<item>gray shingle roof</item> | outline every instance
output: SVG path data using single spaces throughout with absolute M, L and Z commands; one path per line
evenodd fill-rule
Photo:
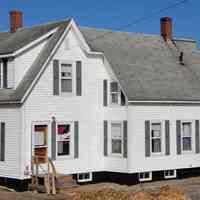
M 110 32 L 109 30 L 100 30 L 89 28 L 81 28 L 81 30 L 86 39 L 93 50 L 103 52 L 111 65 L 130 101 L 144 100 L 155 100 L 164 101 L 169 100 L 173 101 L 188 100 L 200 100 L 200 52 L 195 49 L 185 52 L 185 66 L 179 64 L 179 58 L 174 45 L 168 45 L 161 36 L 138 33 L 114 32 L 105 36 L 98 40 L 94 40 L 101 35 Z
M 189 44 L 185 41 L 176 39 L 177 46 L 185 49 L 184 57 L 185 65 L 181 65 L 179 64 L 177 51 L 174 45 L 169 45 L 158 35 L 151 35 L 139 33 L 115 32 L 107 34 L 111 30 L 107 30 L 79 27 L 89 45 L 93 51 L 103 52 L 111 65 L 129 100 L 137 101 L 138 100 L 148 101 L 152 100 L 167 101 L 167 100 L 174 101 L 200 101 L 200 92 L 199 88 L 200 82 L 200 52 L 196 49 L 194 44 Z M 4 101 L 9 102 L 16 101 L 20 101 L 47 59 L 64 31 L 69 21 L 61 21 L 37 26 L 30 28 L 24 28 L 13 34 L 7 33 L 0 33 L 0 53 L 10 53 L 15 51 L 58 26 L 59 28 L 47 44 L 35 61 L 16 90 L 6 89 L 0 90 L 0 102 Z M 102 35 L 106 34 L 105 37 L 101 37 Z
M 66 21 L 58 21 L 60 22 L 49 23 L 31 27 L 29 28 L 23 28 L 19 29 L 16 33 L 12 34 L 8 32 L 7 33 L 5 32 L 0 34 L 0 54 L 7 54 L 12 53 L 17 50 L 23 47 L 33 41 L 37 39 L 46 33 L 63 24 Z

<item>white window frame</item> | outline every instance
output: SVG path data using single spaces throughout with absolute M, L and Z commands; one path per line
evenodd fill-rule
M 124 132 L 123 132 L 124 130 L 123 125 L 123 121 L 110 121 L 109 126 L 110 126 L 109 129 L 109 143 L 108 147 L 109 147 L 110 156 L 117 157 L 123 157 L 123 151 L 124 147 L 123 149 L 124 145 L 123 143 L 124 139 Z M 122 150 L 121 148 L 121 153 L 113 153 L 112 150 L 112 124 L 120 124 L 121 126 L 121 131 L 122 131 L 121 136 L 121 140 L 122 144 L 121 146 Z
M 73 148 L 74 150 L 74 125 L 72 121 L 58 121 L 56 124 L 56 159 L 60 160 L 58 159 L 68 158 L 72 158 L 74 155 Z M 57 135 L 58 137 L 58 125 L 62 125 L 65 124 L 63 125 L 69 124 L 71 126 L 70 141 L 70 147 L 69 151 L 70 151 L 69 155 L 58 155 L 58 140 L 59 142 Z
M 175 169 L 171 169 L 169 170 L 165 170 L 164 173 L 164 177 L 165 179 L 169 179 L 176 178 L 177 177 L 177 173 Z M 174 174 L 172 175 L 168 175 L 168 174 L 170 171 L 173 171 Z M 166 173 L 167 173 L 167 174 L 166 174 Z
M 93 177 L 93 176 L 92 172 L 84 172 L 86 173 L 81 173 L 77 174 L 77 182 L 81 183 L 85 182 L 89 182 L 92 181 Z M 89 178 L 82 178 L 84 179 L 80 178 L 80 175 L 85 176 L 83 175 L 87 175 L 85 174 L 89 175 Z
M 138 178 L 140 182 L 151 181 L 152 179 L 152 172 L 140 172 L 142 173 L 138 173 Z M 145 178 L 145 174 L 148 173 L 149 175 L 149 177 L 147 178 Z M 141 179 L 141 175 L 144 175 L 143 179 L 142 177 Z
M 195 134 L 194 136 L 195 132 L 195 129 L 194 120 L 181 120 L 181 150 L 182 154 L 193 153 L 194 149 L 195 139 Z M 183 123 L 191 123 L 191 150 L 183 150 L 183 137 L 184 139 L 183 134 Z
M 75 91 L 75 77 L 76 79 L 75 74 L 75 62 L 71 61 L 64 60 L 60 60 L 59 65 L 59 81 L 60 89 L 59 87 L 60 94 L 65 96 L 66 95 L 74 95 Z M 70 78 L 64 78 L 61 76 L 62 70 L 62 64 L 68 64 L 72 66 L 72 77 Z M 68 80 L 66 79 L 70 80 L 68 79 L 72 80 L 72 92 L 62 92 L 62 79 L 65 79 Z
M 109 80 L 108 92 L 109 90 L 109 96 L 108 94 L 109 101 L 108 101 L 111 107 L 112 106 L 117 106 L 121 105 L 121 90 L 119 82 L 115 80 L 111 80 L 110 82 Z M 118 87 L 119 91 L 117 92 L 111 92 L 111 84 L 112 82 L 116 82 L 118 85 Z M 112 100 L 111 94 L 118 94 L 118 103 L 113 103 Z
M 165 138 L 164 135 L 165 129 L 164 131 L 165 126 L 164 128 L 164 124 L 163 120 L 151 120 L 150 123 L 150 152 L 152 156 L 159 156 L 163 154 L 164 151 L 165 153 L 165 144 L 164 146 L 165 142 Z M 155 124 L 159 124 L 157 123 L 161 124 L 161 133 L 160 137 L 161 141 L 161 152 L 152 152 L 152 125 Z

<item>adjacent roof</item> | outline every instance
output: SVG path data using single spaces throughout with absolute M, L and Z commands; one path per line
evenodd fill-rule
M 130 102 L 131 101 L 151 101 L 200 101 L 200 92 L 199 88 L 200 84 L 200 52 L 195 48 L 193 40 L 177 39 L 175 40 L 176 44 L 171 43 L 167 43 L 158 35 L 151 35 L 139 33 L 131 33 L 114 31 L 111 35 L 109 30 L 97 29 L 91 28 L 79 27 L 85 39 L 93 51 L 103 52 L 108 61 L 121 84 Z M 6 89 L 0 90 L 0 101 L 12 102 L 15 101 L 20 101 L 47 59 L 67 26 L 69 24 L 69 20 L 62 21 L 21 29 L 15 33 L 0 33 L 0 54 L 11 53 L 26 45 L 55 28 L 58 27 L 56 32 L 39 55 L 16 90 Z M 184 59 L 185 65 L 181 65 L 178 58 L 179 54 L 177 48 L 184 50 Z
M 101 30 L 90 28 L 80 28 L 87 41 L 93 50 L 103 52 L 105 55 L 122 86 L 125 91 L 129 101 L 193 101 L 200 100 L 200 52 L 195 48 L 186 49 L 184 53 L 185 65 L 181 65 L 179 62 L 179 54 L 175 44 L 169 41 L 166 43 L 161 36 L 138 33 L 116 32 L 110 34 L 110 30 Z M 185 44 L 186 40 L 181 39 L 183 42 L 182 48 Z M 105 38 L 100 36 L 105 35 Z M 195 41 L 189 41 L 193 43 Z M 188 44 L 189 48 L 190 44 Z

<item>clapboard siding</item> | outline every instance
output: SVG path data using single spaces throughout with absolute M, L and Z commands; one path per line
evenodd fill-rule
M 121 121 L 126 120 L 126 107 L 121 107 L 117 108 L 103 107 L 103 79 L 110 79 L 110 75 L 108 74 L 107 70 L 103 64 L 103 59 L 100 57 L 87 56 L 77 45 L 77 40 L 71 31 L 68 36 L 70 39 L 70 45 L 74 48 L 66 50 L 65 39 L 53 59 L 74 61 L 75 62 L 80 60 L 82 63 L 82 92 L 81 96 L 76 96 L 76 94 L 69 96 L 53 96 L 53 70 L 52 61 L 48 66 L 42 76 L 24 105 L 25 120 L 26 127 L 24 127 L 24 131 L 27 135 L 25 147 L 26 149 L 26 155 L 23 160 L 24 164 L 30 161 L 31 149 L 31 121 L 51 121 L 53 115 L 57 121 L 78 121 L 79 125 L 79 155 L 78 159 L 71 158 L 66 160 L 62 159 L 54 161 L 58 171 L 62 173 L 73 173 L 89 171 L 102 171 L 105 167 L 111 169 L 114 164 L 115 168 L 112 170 L 125 171 L 126 169 L 126 159 L 118 159 L 104 158 L 103 153 L 103 120 L 110 120 Z M 76 89 L 75 84 L 73 89 Z
M 0 108 L 0 122 L 5 122 L 5 161 L 0 161 L 0 177 L 21 178 L 21 173 L 20 162 L 21 158 L 20 156 L 21 148 L 20 150 L 21 144 L 21 112 L 19 108 L 10 108 L 12 109 L 4 108 Z
M 16 88 L 17 86 L 22 79 L 25 74 L 39 54 L 42 49 L 45 45 L 48 40 L 48 39 L 38 43 L 38 44 L 27 51 L 24 52 L 15 58 L 14 63 L 15 68 L 14 71 L 14 80 L 15 78 L 14 84 Z
M 129 106 L 128 111 L 128 121 L 132 121 L 128 125 L 129 134 L 128 136 L 129 140 L 128 142 L 129 144 L 128 155 L 132 154 L 128 161 L 129 165 L 128 167 L 130 172 L 147 171 L 151 171 L 168 169 L 185 168 L 196 167 L 200 167 L 198 156 L 195 151 L 195 119 L 200 119 L 200 107 L 196 106 Z M 145 157 L 145 136 L 144 121 L 146 120 L 161 120 L 165 125 L 165 120 L 169 120 L 170 138 L 170 155 L 165 156 L 165 148 L 162 155 L 156 156 Z M 193 120 L 193 153 L 177 155 L 176 132 L 176 120 Z M 162 130 L 164 131 L 164 127 Z

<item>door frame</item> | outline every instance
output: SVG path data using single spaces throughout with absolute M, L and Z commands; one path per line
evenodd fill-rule
M 34 127 L 37 125 L 47 125 L 47 155 L 50 156 L 50 154 L 51 150 L 50 152 L 51 143 L 49 134 L 51 134 L 51 128 L 50 123 L 51 125 L 51 121 L 32 121 L 31 126 L 31 160 L 33 155 L 34 155 Z

